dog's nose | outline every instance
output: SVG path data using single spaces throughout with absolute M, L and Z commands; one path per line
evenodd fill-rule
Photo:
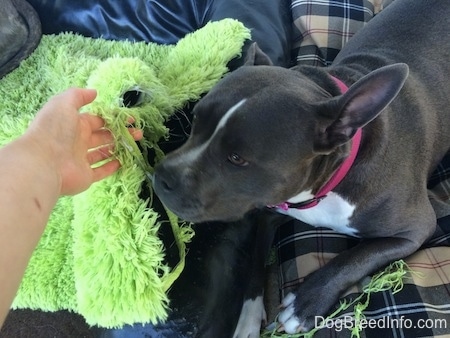
M 168 182 L 170 181 L 164 180 L 160 180 L 160 184 L 163 189 L 169 192 L 173 191 L 172 184 Z
M 153 176 L 153 181 L 155 192 L 159 195 L 162 193 L 168 193 L 172 192 L 176 189 L 177 183 L 176 184 L 177 181 L 174 175 L 169 172 L 171 171 L 166 170 L 161 166 L 157 166 L 155 170 L 155 172 Z

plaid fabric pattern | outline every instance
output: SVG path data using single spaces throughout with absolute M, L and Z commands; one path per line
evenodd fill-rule
M 444 158 L 440 163 L 435 171 L 431 176 L 429 180 L 428 187 L 435 195 L 437 197 L 442 201 L 446 202 L 450 204 L 450 153 L 447 154 Z
M 408 277 L 402 290 L 395 294 L 389 291 L 372 294 L 370 304 L 364 313 L 367 320 L 379 321 L 375 328 L 366 327 L 361 333 L 361 337 L 373 338 L 384 337 L 450 337 L 450 215 L 444 214 L 438 221 L 438 227 L 432 239 L 419 251 L 406 259 L 407 265 L 419 274 L 413 274 Z M 325 66 L 329 65 L 345 43 L 384 6 L 394 0 L 292 0 L 294 31 L 293 57 L 298 65 L 302 64 L 318 66 Z M 323 228 L 315 228 L 298 221 L 293 220 L 279 228 L 276 239 L 276 245 L 280 269 L 279 280 L 282 297 L 302 282 L 305 276 L 321 267 L 339 253 L 357 244 L 357 239 Z M 435 198 L 450 205 L 450 152 L 442 161 L 429 180 L 429 187 Z M 322 328 L 314 337 L 351 337 L 351 332 L 345 328 Z M 343 297 L 348 300 L 356 298 L 361 292 L 362 286 L 356 285 Z M 337 317 L 342 321 L 352 315 L 350 307 L 346 312 Z
M 409 275 L 402 290 L 394 295 L 391 291 L 385 291 L 372 294 L 369 306 L 364 312 L 366 319 L 377 323 L 375 327 L 367 327 L 361 333 L 361 337 L 373 338 L 404 337 L 423 337 L 450 336 L 450 247 L 450 216 L 438 220 L 438 227 L 434 236 L 423 248 L 405 260 L 414 273 Z M 321 267 L 338 254 L 358 243 L 357 239 L 323 228 L 315 228 L 298 221 L 293 221 L 280 227 L 277 236 L 277 248 L 280 270 L 281 297 L 293 290 L 310 273 Z M 317 332 L 315 337 L 351 337 L 350 329 L 337 327 L 331 328 L 324 328 Z M 356 285 L 343 297 L 349 301 L 356 298 L 361 292 L 363 285 Z M 337 318 L 338 322 L 345 323 L 347 319 L 353 317 L 352 306 L 345 312 L 340 314 Z
M 332 61 L 347 41 L 375 15 L 373 3 L 368 0 L 338 0 L 334 1 L 324 0 L 292 0 L 291 7 L 293 18 L 293 42 L 292 59 L 297 61 L 298 64 L 304 64 L 316 66 L 325 66 L 330 65 Z

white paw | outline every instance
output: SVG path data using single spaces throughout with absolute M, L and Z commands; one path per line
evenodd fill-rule
M 262 296 L 258 296 L 257 298 L 253 300 L 249 299 L 244 302 L 240 315 L 239 320 L 234 333 L 233 338 L 260 338 L 261 323 L 267 321 L 266 311 L 265 310 Z
M 289 334 L 293 334 L 305 331 L 305 329 L 299 319 L 294 313 L 295 308 L 294 307 L 294 303 L 296 296 L 292 293 L 288 293 L 282 301 L 282 306 L 284 309 L 280 312 L 278 316 L 278 320 L 282 328 L 285 332 Z

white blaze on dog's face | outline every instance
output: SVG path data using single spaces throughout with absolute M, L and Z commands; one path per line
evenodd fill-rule
M 191 136 L 183 146 L 168 156 L 157 168 L 155 176 L 155 190 L 163 202 L 179 216 L 190 221 L 227 220 L 238 218 L 251 209 L 282 202 L 299 193 L 302 189 L 311 188 L 314 183 L 309 181 L 311 171 L 315 169 L 313 162 L 318 155 L 313 150 L 315 123 L 313 104 L 299 100 L 298 90 L 304 91 L 303 97 L 312 98 L 312 101 L 329 98 L 329 94 L 311 82 L 307 88 L 299 89 L 297 84 L 308 79 L 295 72 L 276 67 L 243 67 L 228 76 L 199 102 L 194 109 L 194 120 Z
M 163 203 L 180 217 L 195 222 L 238 219 L 252 209 L 281 203 L 306 191 L 317 191 L 349 153 L 349 142 L 357 130 L 375 119 L 400 91 L 408 75 L 408 66 L 404 64 L 395 64 L 379 68 L 358 80 L 344 94 L 328 74 L 313 67 L 304 67 L 289 69 L 273 66 L 270 60 L 254 43 L 248 50 L 246 65 L 229 74 L 212 89 L 194 108 L 194 121 L 191 136 L 181 148 L 166 157 L 155 169 L 154 188 Z
M 408 75 L 408 67 L 404 64 L 394 64 L 373 71 L 356 82 L 343 94 L 327 73 L 312 73 L 311 68 L 301 68 L 301 72 L 272 66 L 244 66 L 227 76 L 200 101 L 193 110 L 195 116 L 192 133 L 186 144 L 168 156 L 155 170 L 155 191 L 164 203 L 182 218 L 196 222 L 212 220 L 230 220 L 240 218 L 251 209 L 280 203 L 306 191 L 316 191 L 328 180 L 332 173 L 349 153 L 351 139 L 358 129 L 373 121 L 396 96 Z M 324 89 L 312 80 L 314 76 L 329 90 Z

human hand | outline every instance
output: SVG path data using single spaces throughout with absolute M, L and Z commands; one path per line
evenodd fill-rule
M 104 122 L 102 118 L 86 113 L 79 113 L 80 108 L 92 102 L 97 95 L 96 90 L 72 88 L 50 99 L 37 114 L 26 134 L 29 138 L 34 138 L 33 144 L 37 146 L 39 155 L 54 165 L 55 171 L 59 177 L 60 195 L 74 195 L 87 189 L 91 184 L 112 174 L 120 168 L 119 160 L 111 158 L 114 138 L 110 131 L 104 129 Z M 140 129 L 128 128 L 136 141 L 144 136 Z M 110 159 L 111 160 L 93 168 L 93 164 Z

